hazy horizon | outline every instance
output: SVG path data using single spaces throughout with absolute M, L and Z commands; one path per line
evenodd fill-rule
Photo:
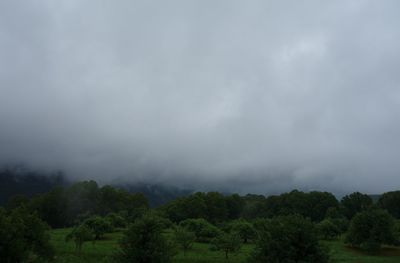
M 165 1 L 58 1 L 43 0 L 34 2 L 22 1 L 0 1 L 0 166 L 22 162 L 33 169 L 62 170 L 72 179 L 93 179 L 105 182 L 118 180 L 163 183 L 180 186 L 262 193 L 287 191 L 292 189 L 379 193 L 400 188 L 400 97 L 400 36 L 398 11 L 400 2 L 394 0 L 318 1 Z

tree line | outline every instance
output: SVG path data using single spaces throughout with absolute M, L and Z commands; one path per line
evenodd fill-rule
M 345 196 L 339 200 L 332 193 L 319 191 L 305 192 L 294 190 L 290 192 L 272 196 L 252 195 L 241 196 L 237 194 L 224 195 L 218 192 L 199 192 L 183 197 L 178 198 L 158 208 L 150 208 L 147 200 L 142 193 L 131 193 L 108 185 L 100 187 L 95 181 L 83 181 L 64 187 L 57 187 L 50 191 L 30 198 L 19 195 L 12 198 L 0 211 L 0 257 L 6 262 L 22 262 L 31 259 L 54 259 L 54 251 L 51 247 L 48 229 L 71 227 L 71 231 L 66 238 L 66 242 L 74 242 L 77 252 L 81 251 L 86 241 L 102 240 L 105 234 L 116 230 L 123 231 L 124 235 L 112 261 L 117 262 L 169 262 L 180 248 L 184 253 L 190 250 L 194 242 L 208 243 L 211 250 L 222 251 L 227 259 L 245 243 L 255 243 L 255 249 L 249 257 L 249 262 L 329 262 L 329 252 L 320 241 L 338 238 L 342 236 L 347 244 L 371 252 L 379 251 L 382 245 L 398 245 L 400 241 L 400 191 L 383 193 L 375 203 L 368 195 L 357 192 Z

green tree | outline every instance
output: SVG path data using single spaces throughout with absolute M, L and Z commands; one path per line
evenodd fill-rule
M 228 210 L 225 198 L 223 195 L 217 192 L 208 192 L 205 197 L 205 201 L 207 209 L 206 212 L 206 218 L 209 222 L 214 223 L 221 222 L 227 219 L 228 215 Z
M 211 248 L 213 249 L 220 250 L 224 251 L 225 255 L 225 258 L 228 259 L 228 255 L 232 253 L 236 253 L 241 247 L 242 242 L 240 236 L 236 233 L 223 233 L 214 238 L 211 242 Z
M 136 220 L 128 229 L 120 242 L 120 249 L 114 259 L 118 262 L 127 262 L 150 263 L 166 263 L 171 262 L 172 258 L 176 253 L 174 245 L 163 234 L 163 225 L 158 217 L 152 214 L 146 214 L 141 218 Z
M 204 219 L 203 218 L 199 218 L 197 219 L 189 219 L 185 220 L 180 223 L 180 226 L 184 227 L 190 231 L 195 233 L 197 241 L 202 242 L 208 242 L 212 239 L 218 236 L 221 232 L 221 230 Z
M 249 239 L 251 239 L 255 238 L 256 233 L 254 228 L 252 224 L 242 219 L 243 220 L 238 220 L 231 222 L 229 227 L 231 232 L 235 232 L 240 236 L 243 241 L 243 243 L 247 243 Z
M 118 189 L 108 185 L 99 188 L 98 200 L 96 209 L 97 213 L 104 216 L 110 213 L 117 213 L 122 211 L 126 211 L 128 213 L 128 217 L 133 220 L 141 216 L 149 207 L 148 202 L 144 195 L 140 193 L 133 194 L 126 191 L 122 189 Z
M 71 226 L 74 222 L 78 215 L 85 214 L 96 214 L 96 207 L 98 206 L 99 198 L 99 189 L 97 183 L 94 181 L 82 181 L 84 182 L 79 182 L 72 185 L 65 191 L 66 196 L 67 200 L 67 211 L 68 221 Z
M 322 239 L 327 240 L 335 239 L 335 238 L 339 237 L 342 232 L 340 228 L 337 226 L 333 220 L 334 219 L 325 219 L 316 225 L 316 228 L 319 235 Z
M 112 232 L 113 230 L 111 223 L 107 220 L 106 219 L 99 216 L 95 216 L 85 220 L 83 223 L 85 225 L 91 230 L 94 235 L 94 240 L 99 240 L 103 238 L 104 234 Z
M 60 228 L 69 225 L 69 219 L 67 214 L 68 210 L 68 200 L 64 188 L 60 187 L 56 187 L 56 188 L 48 192 L 43 194 L 36 197 L 31 200 L 30 205 L 33 209 L 37 211 L 42 220 L 46 221 L 51 227 L 56 228 Z
M 243 211 L 245 205 L 245 201 L 237 194 L 235 194 L 225 197 L 228 214 L 227 215 L 229 219 L 233 220 L 234 219 L 238 219 L 241 215 Z
M 27 206 L 29 202 L 29 198 L 24 195 L 18 194 L 13 196 L 8 200 L 6 208 L 10 210 L 23 206 Z
M 66 237 L 66 242 L 68 242 L 71 240 L 73 240 L 75 244 L 76 250 L 79 254 L 82 250 L 82 248 L 85 242 L 94 240 L 94 235 L 93 233 L 87 225 L 82 224 L 73 228 L 73 229 Z
M 116 213 L 110 213 L 104 218 L 110 223 L 113 228 L 123 228 L 127 226 L 127 222 L 125 218 L 121 215 Z
M 354 215 L 369 208 L 372 205 L 373 201 L 368 195 L 357 192 L 352 193 L 352 194 L 344 196 L 341 201 L 341 205 L 343 209 L 343 213 L 348 219 L 352 219 Z
M 339 228 L 341 234 L 345 233 L 348 229 L 349 224 L 349 220 L 342 214 L 342 209 L 335 207 L 331 207 L 331 208 L 327 210 L 325 218 L 329 220 Z
M 278 217 L 265 221 L 261 224 L 259 236 L 254 252 L 249 259 L 249 262 L 256 263 L 260 262 L 293 263 L 299 262 L 320 263 L 328 262 L 328 254 L 318 242 L 313 223 L 299 215 L 291 215 Z
M 32 213 L 24 207 L 20 207 L 8 212 L 1 208 L 0 209 L 0 257 L 3 262 L 10 263 L 27 261 L 28 257 L 33 255 L 41 259 L 46 260 L 51 259 L 54 255 L 54 250 L 50 243 L 50 237 L 48 231 L 48 225 L 43 222 L 35 213 Z
M 400 219 L 400 191 L 394 191 L 385 193 L 379 198 L 378 202 L 378 206 L 382 208 L 382 209 L 386 209 L 391 215 L 398 219 Z
M 298 190 L 294 190 L 288 193 L 284 193 L 278 196 L 270 196 L 261 204 L 261 208 L 257 216 L 260 217 L 271 217 L 279 215 L 289 215 L 298 214 L 311 219 L 314 222 L 318 222 L 324 219 L 326 213 L 330 208 L 339 206 L 337 199 L 331 193 L 314 191 L 307 193 Z
M 196 239 L 196 237 L 194 233 L 187 230 L 187 229 L 177 226 L 174 232 L 174 234 L 175 240 L 178 245 L 180 245 L 183 250 L 184 254 L 185 256 L 187 251 L 187 250 L 191 249 L 192 246 Z
M 356 214 L 351 221 L 348 233 L 346 237 L 346 242 L 351 244 L 353 246 L 357 246 L 365 250 L 372 252 L 379 251 L 382 244 L 393 244 L 396 242 L 395 231 L 395 223 L 393 218 L 387 211 L 379 209 L 372 209 Z
M 328 210 L 333 208 L 337 208 L 339 207 L 339 203 L 335 196 L 331 193 L 325 192 L 313 191 L 309 193 L 308 192 L 307 199 L 308 204 L 309 202 L 310 208 L 307 213 L 304 214 L 305 217 L 309 217 L 313 222 L 319 222 L 323 220 Z
M 254 219 L 260 217 L 267 217 L 269 216 L 267 212 L 265 211 L 267 206 L 266 205 L 266 200 L 265 196 L 261 195 L 259 195 L 247 194 L 246 196 L 242 197 L 243 202 L 244 200 L 244 205 L 241 214 L 242 217 L 246 219 Z

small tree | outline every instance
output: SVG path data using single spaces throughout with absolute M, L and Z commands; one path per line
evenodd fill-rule
M 195 241 L 196 237 L 194 233 L 187 230 L 187 229 L 178 226 L 175 230 L 174 234 L 176 243 L 180 245 L 182 247 L 184 254 L 185 256 L 188 249 L 189 250 L 192 246 Z
M 370 252 L 375 252 L 380 250 L 382 244 L 394 244 L 396 241 L 395 235 L 394 220 L 393 218 L 387 211 L 379 209 L 372 209 L 357 214 L 351 221 L 348 233 L 346 237 L 346 242 L 351 244 L 353 246 L 357 246 L 361 248 Z
M 112 230 L 113 230 L 110 222 L 104 218 L 97 216 L 96 216 L 85 220 L 83 224 L 85 225 L 93 232 L 95 241 L 96 240 L 99 240 L 103 238 L 104 234 L 107 233 L 112 232 Z
M 328 254 L 318 242 L 313 223 L 299 215 L 292 215 L 288 216 L 277 217 L 270 220 L 263 221 L 259 228 L 259 238 L 254 252 L 249 259 L 249 262 L 253 263 L 276 262 L 297 262 L 320 263 L 324 263 L 328 262 Z
M 230 231 L 236 232 L 241 238 L 243 241 L 243 243 L 247 243 L 249 239 L 251 239 L 255 237 L 255 230 L 252 224 L 244 220 L 235 220 L 237 221 L 233 221 L 230 225 Z
M 104 218 L 110 223 L 113 228 L 122 228 L 126 227 L 127 223 L 126 219 L 124 217 L 119 214 L 115 213 L 110 213 Z
M 93 233 L 87 225 L 83 224 L 73 228 L 73 229 L 66 237 L 66 242 L 68 242 L 71 240 L 73 240 L 75 244 L 76 250 L 79 254 L 81 251 L 84 243 L 88 241 L 93 241 L 94 239 L 94 235 Z
M 240 237 L 239 234 L 235 233 L 223 233 L 218 236 L 214 239 L 212 240 L 211 244 L 216 250 L 220 250 L 224 251 L 225 255 L 225 258 L 228 259 L 228 255 L 231 253 L 235 253 L 241 248 L 242 242 Z
M 317 231 L 319 235 L 322 239 L 328 240 L 337 238 L 341 233 L 341 229 L 334 223 L 332 219 L 325 219 L 316 225 Z
M 159 217 L 151 214 L 146 214 L 141 218 L 136 220 L 128 229 L 120 242 L 120 249 L 115 257 L 116 262 L 129 262 L 152 263 L 167 263 L 171 262 L 172 258 L 175 253 L 175 249 L 172 243 L 162 234 L 163 228 L 163 224 Z
M 196 240 L 200 242 L 208 242 L 212 239 L 218 236 L 221 232 L 221 230 L 204 219 L 203 218 L 200 218 L 196 219 L 189 219 L 185 220 L 180 223 L 180 226 L 184 227 L 188 230 L 195 233 L 196 237 Z

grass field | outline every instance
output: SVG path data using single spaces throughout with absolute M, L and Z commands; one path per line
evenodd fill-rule
M 108 262 L 112 262 L 111 257 L 118 247 L 117 241 L 122 236 L 122 232 L 118 232 L 106 235 L 104 240 L 98 241 L 94 243 L 88 242 L 84 244 L 81 254 L 76 254 L 73 242 L 65 242 L 65 236 L 71 229 L 57 229 L 51 231 L 52 242 L 55 247 L 57 255 L 57 262 L 69 263 L 92 262 L 100 263 Z M 332 255 L 332 262 L 357 263 L 400 263 L 400 248 L 390 247 L 385 247 L 379 255 L 368 255 L 357 250 L 348 248 L 344 245 L 342 241 L 330 241 L 325 243 L 330 247 Z M 174 258 L 174 262 L 179 263 L 198 263 L 227 262 L 234 263 L 245 262 L 247 255 L 253 250 L 253 245 L 246 245 L 241 248 L 240 252 L 231 256 L 227 261 L 223 252 L 219 251 L 210 251 L 208 244 L 199 243 L 195 243 L 192 249 L 184 257 L 183 252 L 178 253 Z

